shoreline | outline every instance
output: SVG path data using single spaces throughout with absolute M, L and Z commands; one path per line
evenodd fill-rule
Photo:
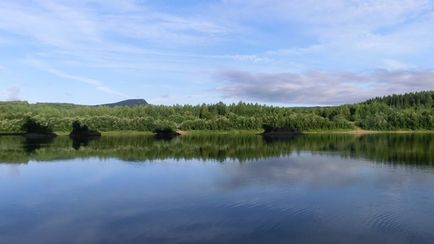
M 434 130 L 403 130 L 385 131 L 365 130 L 357 129 L 359 130 L 344 130 L 324 131 L 311 131 L 301 132 L 304 134 L 349 134 L 356 135 L 375 134 L 430 134 L 434 133 Z
M 382 131 L 366 130 L 359 129 L 355 130 L 333 130 L 311 131 L 304 131 L 300 134 L 348 134 L 355 135 L 378 134 L 434 134 L 434 130 L 406 130 L 386 131 Z M 184 131 L 178 130 L 177 132 L 182 136 L 214 135 L 259 135 L 264 132 L 261 130 L 196 130 Z M 151 136 L 155 134 L 150 131 L 108 131 L 104 132 L 100 132 L 102 136 L 123 136 L 136 135 Z M 24 136 L 26 133 L 10 132 L 12 133 L 4 132 L 0 132 L 0 136 Z M 68 136 L 70 132 L 53 132 L 59 136 Z

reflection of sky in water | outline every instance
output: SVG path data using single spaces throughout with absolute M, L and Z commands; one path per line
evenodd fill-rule
M 421 243 L 434 241 L 431 229 L 434 220 L 434 171 L 430 168 L 376 164 L 367 161 L 346 159 L 331 155 L 319 155 L 302 152 L 288 157 L 264 159 L 240 164 L 234 161 L 228 161 L 223 164 L 213 161 L 185 161 L 163 160 L 129 163 L 111 159 L 103 160 L 95 159 L 42 162 L 31 162 L 26 165 L 0 165 L 0 237 L 0 243 L 21 242 L 44 243 L 48 241 L 95 242 L 108 242 L 122 240 L 129 242 L 202 242 L 206 241 L 225 242 L 311 242 L 324 241 L 333 242 L 411 242 Z
M 351 187 L 360 184 L 373 184 L 379 187 L 402 187 L 410 180 L 432 184 L 434 180 L 431 176 L 434 171 L 432 168 L 419 168 L 378 164 L 373 164 L 368 161 L 344 159 L 336 156 L 319 155 L 308 153 L 302 153 L 288 157 L 260 160 L 254 163 L 249 163 L 237 166 L 231 165 L 224 165 L 225 174 L 220 175 L 222 176 L 221 183 L 222 187 L 230 189 L 257 184 L 262 185 L 274 185 L 285 184 L 296 185 L 302 187 Z

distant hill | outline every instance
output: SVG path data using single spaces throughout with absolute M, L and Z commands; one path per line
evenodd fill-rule
M 52 102 L 38 102 L 34 104 L 32 104 L 26 101 L 0 101 L 0 105 L 7 105 L 5 104 L 14 105 L 22 105 L 39 106 L 60 107 L 78 107 L 82 106 L 84 107 L 88 106 L 92 107 L 99 106 L 106 106 L 110 107 L 121 106 L 131 106 L 148 105 L 149 103 L 144 99 L 129 99 L 118 102 L 106 104 L 92 105 L 85 105 L 70 103 L 66 103 L 58 102 L 60 103 Z
M 129 100 L 124 100 L 119 102 L 107 104 L 100 105 L 103 106 L 113 107 L 118 106 L 133 106 L 146 105 L 148 104 L 146 100 L 142 99 L 127 99 Z

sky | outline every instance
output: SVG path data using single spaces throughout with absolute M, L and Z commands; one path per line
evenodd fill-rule
M 241 101 L 286 106 L 334 105 L 359 102 L 375 96 L 434 89 L 434 0 L 428 0 L 185 0 L 169 1 L 155 0 L 1 0 L 0 5 L 0 101 L 25 100 L 31 102 L 62 102 L 82 104 L 100 104 L 135 98 L 142 98 L 153 104 L 193 104 L 222 102 L 229 103 Z

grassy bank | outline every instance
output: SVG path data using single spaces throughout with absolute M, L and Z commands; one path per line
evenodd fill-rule
M 354 130 L 324 130 L 306 131 L 302 133 L 307 134 L 356 134 L 354 135 L 361 134 L 404 134 L 419 133 L 423 134 L 424 133 L 434 133 L 434 130 L 392 130 L 388 131 L 384 130 L 385 131 L 375 130 L 369 130 L 358 129 Z
M 357 129 L 355 130 L 343 129 L 341 130 L 318 130 L 304 131 L 301 133 L 308 134 L 366 134 L 394 134 L 427 133 L 434 133 L 434 130 L 399 130 L 389 131 L 367 130 Z M 190 130 L 186 131 L 178 131 L 182 135 L 257 135 L 263 132 L 263 130 Z M 102 132 L 102 136 L 139 136 L 137 135 L 150 136 L 154 134 L 150 131 L 135 131 L 130 130 L 126 131 L 110 131 Z M 70 132 L 61 131 L 57 131 L 56 134 L 60 136 L 68 136 Z M 0 133 L 0 135 L 21 135 L 18 133 Z

